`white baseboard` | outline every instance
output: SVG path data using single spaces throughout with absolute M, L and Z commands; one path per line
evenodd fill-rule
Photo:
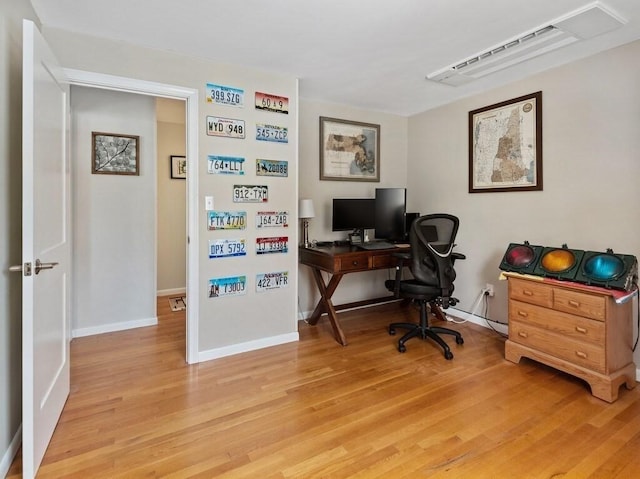
M 22 441 L 22 425 L 20 425 L 9 446 L 9 447 L 3 456 L 0 465 L 0 477 L 6 477 L 13 461 L 21 445 Z
M 290 333 L 231 345 L 206 351 L 199 352 L 198 359 L 201 362 L 220 358 L 233 355 L 256 350 L 268 347 L 298 341 L 299 337 L 298 331 L 293 333 Z
M 150 318 L 116 323 L 111 323 L 99 326 L 86 328 L 74 329 L 72 331 L 72 338 L 75 338 L 100 334 L 125 330 L 137 328 L 141 327 L 154 326 L 158 324 L 157 316 Z
M 159 297 L 164 296 L 168 296 L 175 295 L 186 294 L 186 288 L 175 288 L 171 289 L 159 290 L 157 292 L 157 296 Z

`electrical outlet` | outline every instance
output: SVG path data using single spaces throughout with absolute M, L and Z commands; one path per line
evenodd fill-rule
M 488 297 L 493 297 L 494 295 L 494 285 L 490 283 L 486 283 L 485 288 L 486 293 L 490 296 Z

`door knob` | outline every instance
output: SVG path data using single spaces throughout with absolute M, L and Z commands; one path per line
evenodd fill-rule
M 32 272 L 32 266 L 30 262 L 28 262 L 23 265 L 14 265 L 9 267 L 9 272 L 23 272 L 25 276 L 31 276 Z M 39 274 L 40 271 L 46 269 L 52 269 L 60 263 L 56 262 L 44 263 L 37 259 L 35 266 L 35 274 Z
M 37 259 L 36 258 L 35 271 L 36 276 L 42 270 L 48 269 L 52 269 L 57 265 L 60 263 L 56 262 L 44 263 Z

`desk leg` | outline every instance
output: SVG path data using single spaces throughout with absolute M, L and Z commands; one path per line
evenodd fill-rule
M 308 321 L 309 324 L 314 325 L 319 321 L 321 315 L 326 312 L 329 320 L 334 332 L 334 337 L 341 345 L 346 346 L 347 342 L 344 333 L 339 324 L 336 311 L 331 301 L 331 298 L 337 287 L 343 275 L 344 274 L 336 274 L 332 276 L 327 285 L 325 285 L 321 272 L 317 268 L 312 268 L 314 278 L 321 295 L 321 298 Z

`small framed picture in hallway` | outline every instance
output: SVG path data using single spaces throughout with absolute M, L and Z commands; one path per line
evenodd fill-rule
M 97 132 L 92 132 L 92 174 L 139 175 L 139 136 L 120 134 Z

